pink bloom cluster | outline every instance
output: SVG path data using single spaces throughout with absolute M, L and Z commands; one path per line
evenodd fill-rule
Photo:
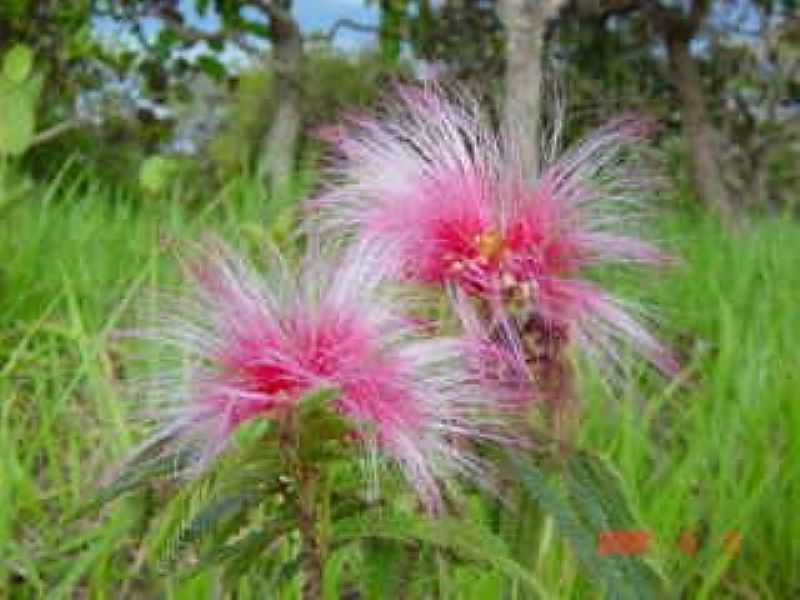
M 503 437 L 504 410 L 539 397 L 533 371 L 558 373 L 562 348 L 574 343 L 602 365 L 617 362 L 628 346 L 667 373 L 677 368 L 669 353 L 621 303 L 585 276 L 588 267 L 611 262 L 662 264 L 667 258 L 653 246 L 625 232 L 634 221 L 646 182 L 632 166 L 627 148 L 641 139 L 647 127 L 633 118 L 613 122 L 546 166 L 535 182 L 528 179 L 511 134 L 497 134 L 473 99 L 432 86 L 401 89 L 399 102 L 389 105 L 380 117 L 354 117 L 346 128 L 328 131 L 339 154 L 325 192 L 313 202 L 312 249 L 323 239 L 349 242 L 325 246 L 329 258 L 312 251 L 299 270 L 293 271 L 276 255 L 265 277 L 217 243 L 189 265 L 190 292 L 177 300 L 172 312 L 152 334 L 160 342 L 173 343 L 190 362 L 160 379 L 166 424 L 153 440 L 179 440 L 199 452 L 201 465 L 221 450 L 239 424 L 257 418 L 279 418 L 311 391 L 331 385 L 339 391 L 332 407 L 360 429 L 356 438 L 393 457 L 431 510 L 441 507 L 440 481 L 451 473 L 483 471 L 469 440 Z M 423 326 L 385 284 L 411 281 L 446 289 L 465 331 L 460 338 L 440 336 Z M 544 339 L 531 346 L 526 336 L 531 330 Z
M 183 366 L 163 391 L 168 423 L 155 439 L 175 438 L 199 450 L 201 465 L 223 448 L 236 426 L 251 419 L 279 417 L 282 411 L 292 409 L 305 393 L 330 385 L 340 390 L 333 407 L 359 429 L 356 438 L 395 458 L 428 507 L 435 510 L 440 504 L 438 481 L 449 474 L 479 470 L 478 460 L 449 442 L 453 436 L 477 437 L 489 430 L 486 392 L 478 393 L 463 360 L 463 344 L 459 339 L 425 336 L 388 294 L 379 291 L 388 275 L 380 253 L 362 246 L 354 247 L 336 266 L 318 257 L 308 260 L 298 275 L 291 272 L 276 256 L 268 279 L 256 273 L 241 259 L 218 244 L 213 252 L 206 252 L 188 268 L 193 291 L 175 304 L 175 312 L 151 334 L 158 342 L 172 344 L 193 360 L 188 379 Z
M 530 182 L 511 134 L 498 135 L 476 102 L 467 95 L 448 94 L 438 86 L 402 88 L 399 101 L 379 117 L 355 117 L 332 138 L 339 156 L 330 169 L 331 187 L 314 201 L 318 227 L 325 233 L 381 243 L 393 248 L 392 261 L 407 279 L 442 286 L 476 298 L 490 307 L 492 326 L 508 320 L 514 306 L 539 319 L 548 330 L 560 332 L 603 365 L 617 361 L 625 346 L 631 346 L 664 372 L 673 372 L 677 365 L 668 352 L 618 301 L 584 276 L 586 268 L 616 261 L 659 265 L 668 259 L 657 248 L 624 231 L 636 216 L 649 180 L 637 171 L 628 151 L 647 134 L 647 124 L 634 118 L 623 118 L 606 126 L 545 167 L 537 180 Z M 524 327 L 519 322 L 508 331 Z

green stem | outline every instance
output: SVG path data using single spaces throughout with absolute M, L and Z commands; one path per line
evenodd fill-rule
M 304 464 L 299 452 L 299 437 L 293 415 L 289 414 L 282 420 L 281 435 L 281 446 L 284 461 L 293 477 L 297 487 L 298 530 L 300 535 L 303 560 L 302 571 L 303 578 L 301 596 L 303 600 L 321 600 L 324 571 L 324 551 L 320 529 L 319 490 L 320 474 L 313 466 Z
M 318 600 L 322 598 L 322 585 L 324 574 L 324 552 L 318 524 L 319 518 L 316 489 L 318 474 L 308 471 L 302 473 L 302 465 L 300 465 L 301 472 L 298 478 L 299 502 L 299 527 L 302 543 L 302 551 L 304 555 L 302 600 Z

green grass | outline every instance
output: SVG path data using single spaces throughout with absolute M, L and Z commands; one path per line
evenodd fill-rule
M 800 522 L 791 515 L 800 498 L 800 407 L 798 400 L 800 349 L 796 336 L 800 331 L 800 270 L 796 267 L 800 249 L 800 223 L 778 218 L 754 222 L 748 230 L 731 237 L 710 219 L 682 217 L 664 224 L 664 232 L 686 264 L 655 284 L 654 295 L 666 316 L 665 327 L 681 351 L 690 376 L 686 385 L 655 389 L 650 397 L 636 400 L 638 390 L 630 389 L 630 400 L 620 410 L 609 411 L 609 402 L 594 402 L 584 432 L 585 446 L 605 449 L 621 472 L 631 498 L 653 536 L 653 553 L 664 560 L 675 580 L 693 585 L 693 597 L 789 598 L 800 594 Z M 676 544 L 682 530 L 694 528 L 707 539 L 697 556 L 690 557 Z M 733 555 L 724 551 L 723 540 L 730 530 L 741 534 L 741 550 Z
M 199 598 L 216 595 L 219 578 L 210 570 L 185 581 L 158 572 L 142 529 L 148 515 L 159 506 L 144 494 L 122 499 L 97 512 L 77 515 L 141 435 L 129 414 L 137 407 L 121 393 L 130 348 L 111 333 L 128 323 L 144 289 L 175 282 L 174 242 L 193 239 L 210 228 L 252 251 L 266 238 L 285 239 L 287 223 L 282 203 L 267 202 L 259 189 L 245 181 L 234 182 L 225 194 L 201 204 L 186 204 L 178 193 L 173 199 L 136 201 L 98 189 L 72 175 L 0 208 L 0 597 Z M 636 371 L 623 398 L 588 383 L 580 443 L 613 459 L 636 513 L 652 535 L 649 554 L 678 588 L 693 598 L 789 598 L 800 594 L 800 521 L 792 512 L 800 503 L 800 408 L 798 404 L 800 335 L 800 223 L 781 218 L 762 219 L 734 237 L 720 229 L 710 218 L 675 213 L 664 218 L 659 231 L 684 264 L 653 278 L 639 292 L 659 305 L 665 334 L 680 350 L 686 369 L 685 384 L 668 385 Z M 556 598 L 594 597 L 577 564 L 548 523 L 544 524 L 535 557 L 526 561 L 538 581 Z M 490 597 L 498 582 L 489 574 L 473 582 L 466 573 L 440 573 L 440 587 L 459 597 Z M 675 543 L 683 529 L 700 530 L 705 541 L 695 556 L 687 556 Z M 732 529 L 742 534 L 738 553 L 725 553 L 721 540 Z M 242 597 L 258 597 L 257 582 L 242 582 Z M 630 280 L 619 278 L 618 287 L 633 289 Z

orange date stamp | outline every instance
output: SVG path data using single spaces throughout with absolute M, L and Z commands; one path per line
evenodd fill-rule
M 600 556 L 609 556 L 642 555 L 648 551 L 652 537 L 648 529 L 617 529 L 601 531 L 597 537 L 596 550 Z M 685 529 L 680 532 L 677 541 L 677 545 L 681 552 L 689 556 L 695 556 L 705 544 L 699 531 L 695 529 Z M 727 530 L 723 536 L 721 547 L 724 552 L 732 556 L 741 551 L 742 539 L 741 533 L 737 529 Z

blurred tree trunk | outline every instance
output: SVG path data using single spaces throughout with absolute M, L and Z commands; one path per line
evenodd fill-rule
M 725 218 L 731 218 L 732 208 L 728 190 L 724 182 L 717 149 L 715 145 L 716 132 L 709 116 L 701 78 L 696 64 L 689 50 L 689 41 L 680 37 L 666 39 L 671 71 L 681 102 L 682 122 L 690 153 L 692 182 L 697 194 L 708 204 Z
M 710 0 L 692 0 L 689 14 L 685 16 L 656 2 L 647 2 L 647 13 L 653 26 L 659 33 L 666 47 L 671 75 L 679 96 L 683 131 L 689 148 L 691 174 L 693 186 L 701 200 L 726 220 L 730 220 L 733 215 L 732 201 L 724 180 L 720 160 L 719 151 L 715 143 L 717 135 L 710 116 L 702 80 L 697 63 L 690 50 L 691 42 L 710 9 Z
M 504 119 L 504 125 L 519 141 L 520 157 L 529 177 L 536 178 L 540 167 L 540 131 L 543 73 L 543 53 L 547 26 L 549 21 L 557 16 L 566 0 L 500 0 L 500 13 L 507 32 Z
M 303 38 L 298 24 L 291 15 L 289 1 L 282 10 L 273 9 L 270 13 L 271 66 L 275 76 L 275 92 L 277 100 L 277 107 L 271 124 L 267 131 L 262 144 L 262 175 L 268 178 L 271 191 L 276 194 L 284 191 L 291 178 L 302 123 L 301 100 L 302 91 L 301 86 L 303 55 Z

